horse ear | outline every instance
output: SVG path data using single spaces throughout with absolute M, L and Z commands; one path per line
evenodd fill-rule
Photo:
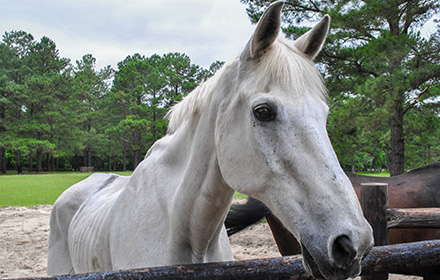
M 311 59 L 315 58 L 322 48 L 328 33 L 330 25 L 330 15 L 325 15 L 323 19 L 312 29 L 297 39 L 294 43 L 295 47 L 305 54 Z
M 241 56 L 241 60 L 245 61 L 250 59 L 253 60 L 259 59 L 273 43 L 278 36 L 280 30 L 281 22 L 281 10 L 284 4 L 284 1 L 278 1 L 271 4 L 261 17 L 258 23 L 255 31 L 252 37 L 246 46 Z

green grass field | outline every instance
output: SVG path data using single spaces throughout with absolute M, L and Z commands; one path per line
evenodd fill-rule
M 53 204 L 62 192 L 70 186 L 88 177 L 92 173 L 66 172 L 55 173 L 32 175 L 4 175 L 0 176 L 0 207 L 11 206 L 32 206 L 42 204 Z M 120 173 L 118 174 L 129 175 L 130 171 L 126 173 Z
M 53 174 L 29 175 L 12 175 L 0 176 L 0 207 L 11 206 L 31 206 L 41 204 L 52 204 L 63 191 L 73 184 L 89 176 L 91 173 L 55 173 Z
M 356 172 L 356 174 L 368 176 L 386 177 L 390 177 L 390 174 L 391 173 L 383 171 L 385 172 L 379 173 L 363 172 Z
M 43 174 L 6 175 L 0 175 L 0 207 L 13 206 L 31 206 L 43 204 L 53 204 L 63 191 L 72 185 L 88 177 L 92 173 L 68 172 L 59 172 L 55 173 Z M 246 195 L 235 193 L 235 197 L 242 198 L 247 198 Z M 114 172 L 123 175 L 130 175 L 132 172 Z
M 53 204 L 60 194 L 70 186 L 88 177 L 92 173 L 68 172 L 59 172 L 55 173 L 42 174 L 7 175 L 0 175 L 0 207 L 13 206 L 32 206 L 42 204 Z M 388 177 L 390 173 L 371 174 L 373 173 L 358 173 L 364 175 L 370 175 Z M 236 192 L 234 197 L 239 198 L 247 198 L 247 195 L 241 194 Z M 130 175 L 132 172 L 116 172 L 117 174 L 126 175 Z

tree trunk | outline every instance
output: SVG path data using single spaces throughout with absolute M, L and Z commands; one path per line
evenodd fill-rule
M 392 123 L 391 130 L 391 156 L 390 161 L 391 159 L 390 166 L 390 176 L 396 176 L 404 173 L 404 138 L 403 127 L 395 123 Z
M 155 128 L 156 120 L 157 116 L 156 115 L 157 102 L 156 97 L 156 93 L 154 90 L 153 97 L 153 101 L 152 106 L 153 112 L 152 129 L 153 140 L 155 141 L 156 139 L 156 126 Z
M 21 154 L 21 150 L 17 150 L 17 171 L 20 175 L 23 171 L 22 169 Z
M 393 114 L 391 118 L 391 131 L 390 140 L 391 144 L 390 167 L 390 176 L 395 176 L 404 173 L 404 140 L 403 117 L 403 102 L 402 97 L 398 96 L 393 103 Z
M 50 168 L 50 155 L 48 152 L 46 155 L 46 169 L 47 171 L 51 171 Z
M 2 174 L 6 174 L 6 151 L 4 147 L 1 147 L 0 150 L 0 158 L 1 172 Z
M 36 159 L 37 161 L 37 172 L 42 172 L 42 148 L 38 148 L 37 151 Z
M 30 150 L 29 155 L 29 172 L 33 172 L 33 157 L 32 150 Z
M 109 154 L 108 156 L 108 171 L 112 171 L 111 164 L 111 158 Z
M 90 145 L 87 145 L 89 146 L 85 149 L 84 150 L 84 166 L 92 166 L 92 149 Z
M 123 148 L 123 170 L 125 173 L 126 169 L 126 150 L 124 146 Z
M 403 58 L 396 53 L 390 59 L 391 72 L 389 86 L 390 93 L 389 96 L 391 103 L 391 107 L 390 136 L 390 144 L 391 148 L 390 161 L 390 176 L 395 176 L 404 173 L 404 132 L 403 125 L 405 94 L 405 90 L 402 86 L 401 80 L 402 78 L 399 72 Z M 399 25 L 395 23 L 399 19 L 389 19 L 391 33 L 395 36 L 399 36 Z
M 92 149 L 90 145 L 89 145 L 87 149 L 88 153 L 87 162 L 87 166 L 92 166 Z
M 2 174 L 6 174 L 6 151 L 4 147 L 0 147 L 0 166 L 1 172 Z M 5 119 L 6 113 L 6 111 L 5 106 L 0 106 L 0 119 L 2 119 L 2 124 Z M 6 130 L 4 126 L 0 126 L 0 135 Z
M 134 156 L 133 169 L 137 169 L 136 168 L 139 163 L 139 157 L 140 151 L 138 150 L 134 150 Z

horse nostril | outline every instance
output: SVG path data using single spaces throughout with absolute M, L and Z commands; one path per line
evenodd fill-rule
M 350 268 L 357 254 L 353 244 L 350 238 L 345 235 L 341 235 L 335 239 L 333 243 L 331 248 L 331 252 L 334 262 L 335 266 L 340 269 L 347 270 Z

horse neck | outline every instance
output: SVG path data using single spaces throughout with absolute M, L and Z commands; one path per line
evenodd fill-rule
M 179 262 L 184 261 L 190 263 L 203 262 L 208 250 L 217 245 L 220 232 L 231 203 L 234 191 L 223 181 L 218 165 L 214 137 L 215 110 L 205 110 L 201 117 L 194 117 L 175 132 L 176 138 L 174 142 L 180 146 L 180 160 L 183 165 L 182 172 L 179 176 L 179 182 L 175 190 L 172 205 L 172 237 L 173 243 L 184 249 L 179 252 L 180 256 L 175 256 Z

